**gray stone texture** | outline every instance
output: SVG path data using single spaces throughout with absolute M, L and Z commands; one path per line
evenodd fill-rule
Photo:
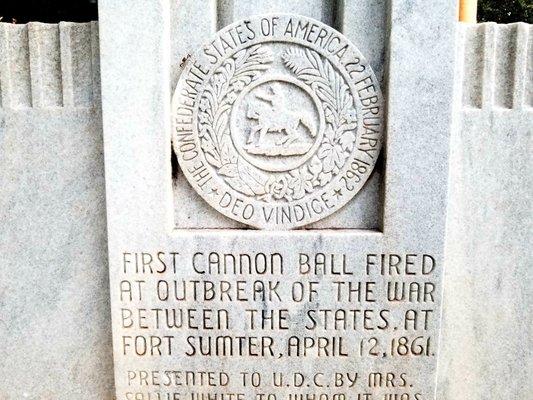
M 113 399 L 113 384 L 106 239 L 101 117 L 100 112 L 97 24 L 24 25 L 0 24 L 0 254 L 3 260 L 0 275 L 0 398 L 8 400 L 31 399 Z M 484 24 L 473 26 L 463 24 L 458 32 L 455 114 L 457 126 L 451 137 L 446 266 L 437 398 L 446 400 L 527 398 L 532 391 L 531 318 L 531 251 L 531 157 L 532 57 L 530 25 L 520 24 L 502 26 Z M 321 7 L 309 7 L 310 16 L 332 22 L 362 50 L 377 71 L 384 72 L 388 11 L 384 1 L 345 1 L 336 2 L 347 7 L 334 18 Z M 170 39 L 172 47 L 169 90 L 179 77 L 179 55 L 193 50 L 225 22 L 239 18 L 215 1 L 183 1 L 171 3 Z M 197 197 L 190 204 L 175 206 L 177 227 L 235 227 L 231 221 L 218 215 Z M 174 199 L 195 195 L 177 172 L 174 182 Z M 361 216 L 372 222 L 351 227 L 377 227 L 380 219 L 362 206 Z M 371 204 L 379 193 L 380 177 L 371 196 L 364 204 Z M 424 67 L 416 64 L 412 74 L 420 74 Z
M 146 287 L 153 287 L 156 279 L 182 279 L 191 277 L 190 265 L 184 261 L 174 275 L 167 270 L 157 276 L 123 269 L 123 252 L 154 251 L 181 251 L 185 260 L 194 250 L 245 253 L 280 251 L 292 261 L 298 252 L 328 251 L 359 257 L 368 252 L 425 252 L 433 255 L 439 267 L 432 278 L 437 286 L 431 305 L 435 319 L 425 332 L 437 342 L 441 298 L 440 294 L 443 259 L 448 168 L 449 137 L 452 129 L 453 70 L 456 17 L 454 3 L 434 4 L 402 0 L 391 2 L 389 19 L 395 22 L 387 34 L 391 56 L 388 68 L 388 132 L 383 170 L 383 202 L 373 201 L 372 208 L 383 211 L 383 227 L 353 223 L 358 220 L 350 215 L 320 228 L 365 228 L 339 231 L 327 230 L 273 233 L 267 231 L 207 229 L 185 230 L 173 217 L 173 211 L 194 212 L 198 219 L 206 217 L 196 228 L 227 228 L 212 221 L 195 204 L 202 204 L 196 196 L 178 196 L 172 205 L 169 99 L 172 78 L 171 31 L 180 25 L 174 21 L 170 2 L 162 0 L 148 3 L 138 0 L 127 2 L 100 1 L 100 32 L 102 60 L 102 96 L 112 310 L 114 321 L 121 321 L 121 307 L 145 307 L 150 309 L 161 304 L 152 293 L 140 299 L 121 298 L 119 284 L 122 279 L 146 278 Z M 145 356 L 126 351 L 125 340 L 142 334 L 140 326 L 128 327 L 119 323 L 113 326 L 117 395 L 154 388 L 155 384 L 145 388 L 139 381 L 129 383 L 127 371 L 133 368 L 165 370 L 182 366 L 223 370 L 232 361 L 231 373 L 252 369 L 290 371 L 299 368 L 306 372 L 351 368 L 347 363 L 334 359 L 279 360 L 213 357 L 207 362 L 197 357 L 186 359 L 182 347 L 173 349 L 172 357 Z M 432 352 L 427 358 L 366 358 L 359 363 L 366 374 L 374 368 L 406 371 L 425 398 L 430 398 L 435 390 L 436 354 Z M 296 2 L 235 2 L 238 11 L 244 6 L 247 13 L 291 11 Z M 391 340 L 389 332 L 379 332 L 380 341 Z M 137 27 L 143 23 L 151 29 L 140 35 Z M 212 3 L 205 2 L 205 14 L 213 12 Z M 403 303 L 393 308 L 400 314 L 407 305 Z M 274 332 L 280 343 L 284 340 L 284 332 Z M 318 10 L 305 7 L 301 12 L 315 14 Z M 289 279 L 296 279 L 293 261 Z M 358 268 L 356 279 L 362 279 L 363 269 Z M 374 390 L 383 396 L 386 387 Z M 286 388 L 275 392 L 279 395 L 288 393 Z M 160 329 L 144 331 L 160 335 Z M 248 399 L 253 389 L 244 388 Z M 420 74 L 419 62 L 424 65 L 424 74 Z M 182 332 L 170 332 L 183 339 Z M 334 300 L 328 297 L 324 304 L 330 304 Z M 183 1 L 181 5 L 185 7 L 193 3 Z M 250 307 L 260 307 L 256 300 Z M 411 306 L 421 311 L 419 303 Z M 177 60 L 188 59 L 186 53 Z M 134 82 L 135 96 L 130 94 Z M 318 3 L 304 2 L 312 7 Z M 235 281 L 236 275 L 226 278 Z M 189 31 L 187 38 L 194 37 Z
M 109 400 L 114 398 L 108 278 L 102 133 L 99 94 L 99 65 L 97 24 L 40 24 L 16 25 L 1 23 L 0 28 L 0 231 L 0 253 L 2 260 L 0 273 L 0 400 L 30 399 L 35 400 Z
M 529 398 L 533 392 L 532 292 L 531 237 L 531 205 L 533 160 L 531 155 L 533 70 L 531 44 L 531 26 L 523 23 L 507 25 L 488 23 L 475 25 L 461 24 L 459 32 L 456 101 L 458 126 L 451 139 L 450 184 L 442 332 L 438 391 L 440 399 L 516 399 Z

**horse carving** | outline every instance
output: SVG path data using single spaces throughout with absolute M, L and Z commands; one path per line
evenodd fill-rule
M 258 122 L 251 129 L 247 141 L 247 145 L 258 147 L 262 146 L 265 140 L 265 136 L 271 134 L 284 134 L 275 144 L 277 146 L 289 146 L 299 140 L 298 128 L 301 124 L 312 138 L 316 137 L 317 133 L 312 114 L 308 113 L 303 110 L 298 112 L 290 110 L 286 103 L 286 97 L 280 92 L 278 87 L 273 84 L 268 91 L 259 93 L 254 96 L 261 101 L 248 105 L 247 118 Z

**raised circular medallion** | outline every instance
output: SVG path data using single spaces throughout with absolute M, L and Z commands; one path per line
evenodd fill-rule
M 179 79 L 173 98 L 173 146 L 181 169 L 192 186 L 211 206 L 230 218 L 261 229 L 290 229 L 311 223 L 330 215 L 348 202 L 362 187 L 372 171 L 380 151 L 383 128 L 383 102 L 377 79 L 360 52 L 341 34 L 329 26 L 303 16 L 282 14 L 257 16 L 227 26 L 188 60 Z

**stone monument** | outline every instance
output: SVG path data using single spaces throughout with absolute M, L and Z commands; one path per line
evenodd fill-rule
M 468 400 L 528 398 L 533 391 L 531 329 L 531 144 L 533 80 L 531 25 L 457 24 L 453 1 L 211 0 L 100 0 L 100 22 L 20 25 L 0 22 L 0 343 L 0 400 L 228 399 L 425 399 Z M 99 94 L 102 63 L 103 102 Z
M 389 7 L 391 26 L 355 17 L 348 3 L 341 12 L 327 2 L 289 2 L 290 6 L 235 1 L 218 11 L 199 4 L 178 10 L 164 1 L 124 3 L 101 1 L 102 92 L 116 395 L 120 399 L 354 399 L 413 400 L 434 399 L 441 309 L 449 145 L 452 117 L 456 5 L 395 1 Z M 219 31 L 190 29 L 190 17 L 202 13 L 202 20 L 213 18 Z M 388 40 L 389 62 L 384 68 L 380 54 L 383 44 L 365 54 L 379 40 Z M 345 16 L 336 25 L 343 33 L 329 25 L 341 14 Z M 177 39 L 187 35 L 190 49 Z M 151 26 L 148 32 L 138 31 L 141 24 Z M 367 223 L 375 215 L 380 216 L 375 224 Z M 349 26 L 369 26 L 353 31 Z

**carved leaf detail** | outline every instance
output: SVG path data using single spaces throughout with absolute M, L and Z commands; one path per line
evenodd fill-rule
M 202 112 L 199 116 L 202 127 L 201 146 L 205 153 L 207 161 L 218 170 L 218 172 L 232 188 L 246 195 L 252 196 L 265 194 L 265 183 L 267 179 L 244 162 L 240 162 L 237 152 L 231 142 L 229 127 L 229 115 L 238 93 L 253 81 L 262 72 L 269 68 L 273 60 L 271 52 L 259 44 L 238 52 L 232 57 L 227 59 L 214 73 L 210 84 L 205 89 L 199 105 Z
M 244 180 L 239 177 L 226 177 L 225 180 L 232 188 L 246 195 L 250 196 L 254 196 L 255 194 L 253 190 L 244 182 Z
M 312 182 L 315 186 L 327 184 L 343 166 L 348 156 L 354 147 L 356 137 L 357 119 L 353 97 L 343 77 L 338 73 L 327 59 L 323 60 L 317 52 L 307 49 L 296 47 L 285 51 L 282 57 L 285 66 L 298 78 L 310 87 L 321 101 L 327 125 L 324 132 L 324 137 L 317 154 L 320 164 L 320 169 L 312 160 L 309 166 L 309 170 L 313 177 Z
M 355 135 L 351 132 L 353 131 L 346 131 L 340 136 L 339 141 L 341 145 L 343 150 L 350 152 L 353 148 L 355 140 Z
M 237 164 L 229 163 L 224 165 L 218 170 L 219 174 L 229 177 L 233 178 L 238 176 L 239 175 L 237 167 Z
M 253 168 L 246 162 L 241 159 L 238 164 L 238 168 L 240 176 L 244 179 L 255 194 L 255 195 L 260 196 L 264 195 L 267 192 L 265 188 L 266 184 L 268 180 L 268 176 L 255 168 Z
M 220 168 L 221 166 L 220 162 L 214 157 L 213 156 L 213 155 L 209 153 L 205 153 L 206 158 L 208 162 L 217 168 Z

